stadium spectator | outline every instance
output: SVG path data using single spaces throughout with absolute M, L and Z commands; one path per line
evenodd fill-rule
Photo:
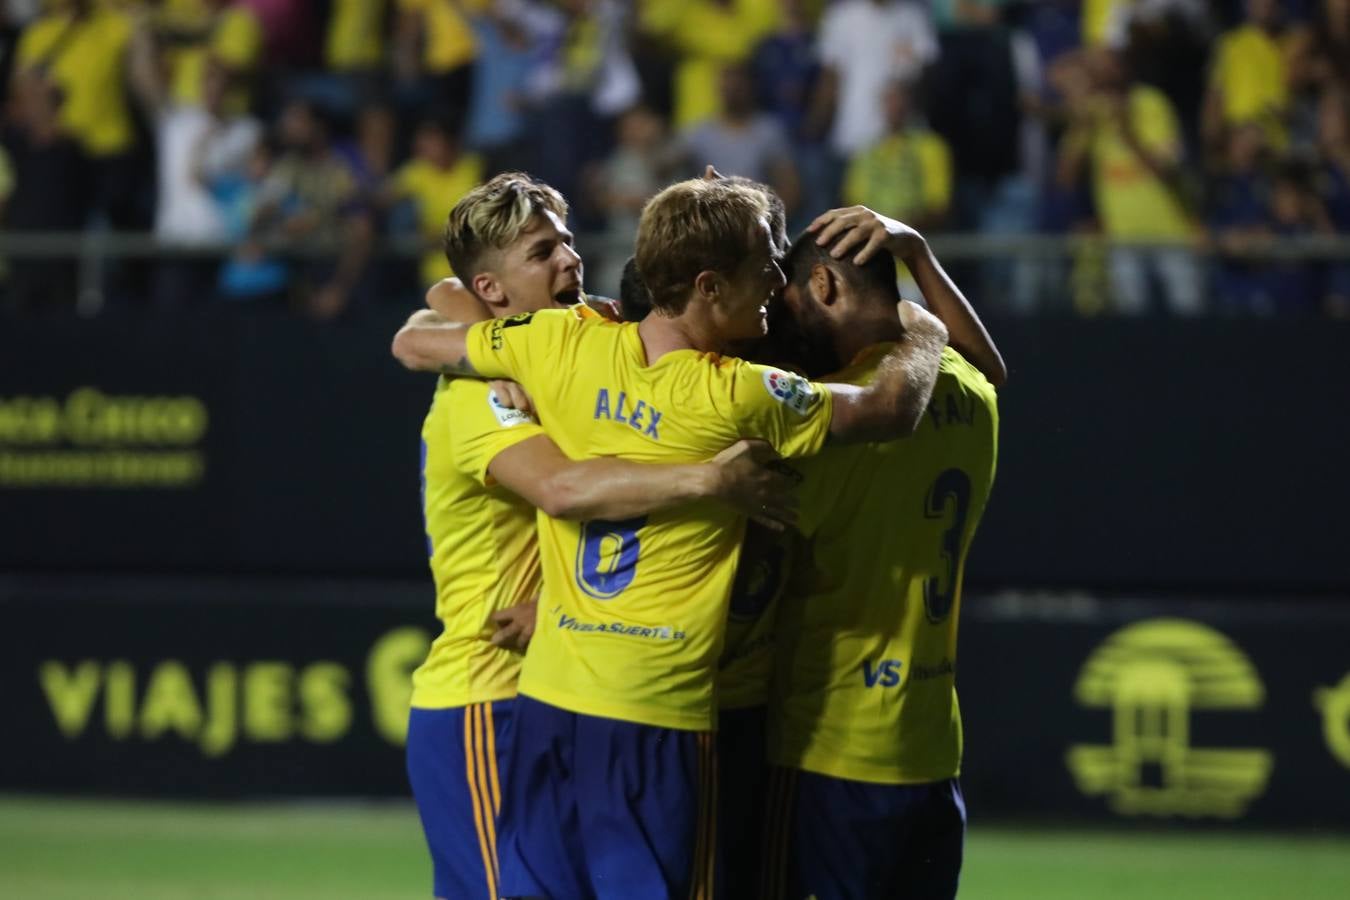
M 133 43 L 132 70 L 135 92 L 155 130 L 158 195 L 153 232 L 164 244 L 186 247 L 217 244 L 228 239 L 228 231 L 208 186 L 212 177 L 244 170 L 263 129 L 252 117 L 231 110 L 231 87 L 240 83 L 214 54 L 191 67 L 203 84 L 188 94 L 176 80 L 167 91 L 148 23 L 140 22 Z M 218 260 L 208 257 L 173 257 L 157 263 L 152 291 L 156 306 L 169 307 L 197 301 L 210 292 L 217 276 Z
M 721 111 L 715 118 L 694 127 L 682 137 L 683 150 L 692 168 L 700 170 L 709 163 L 725 175 L 735 175 L 767 184 L 780 196 L 789 212 L 795 208 L 799 195 L 799 183 L 790 152 L 787 135 L 774 117 L 756 110 L 754 88 L 748 67 L 739 64 L 723 69 L 720 81 Z
M 843 197 L 846 205 L 867 205 L 883 215 L 902 220 L 916 229 L 927 230 L 943 227 L 950 211 L 953 185 L 951 154 L 945 141 L 918 119 L 911 86 L 897 80 L 889 86 L 884 96 L 886 135 L 853 157 L 846 172 Z
M 485 174 L 489 177 L 508 171 L 528 169 L 531 150 L 527 136 L 526 102 L 527 82 L 532 56 L 532 46 L 527 31 L 511 17 L 477 14 L 470 21 L 481 50 L 475 62 L 472 97 L 465 137 L 469 149 L 483 157 Z
M 460 137 L 446 117 L 428 117 L 418 124 L 413 143 L 413 158 L 395 172 L 386 190 L 386 202 L 406 201 L 411 204 L 415 215 L 416 230 L 427 249 L 422 256 L 419 275 L 421 284 L 428 286 L 454 274 L 441 248 L 447 213 L 456 203 L 482 180 L 483 166 L 481 158 L 471 153 L 462 153 Z
M 317 318 L 332 318 L 347 308 L 365 270 L 373 230 L 367 208 L 360 204 L 355 178 L 341 157 L 332 150 L 329 125 L 315 107 L 302 101 L 291 101 L 280 114 L 280 138 L 284 150 L 263 187 L 255 219 L 255 227 L 276 227 L 291 243 L 312 243 L 322 246 L 335 254 L 305 266 L 302 280 L 313 290 L 302 298 L 306 311 Z
M 1272 181 L 1271 202 L 1272 235 L 1276 238 L 1303 238 L 1329 232 L 1330 226 L 1325 208 L 1314 190 L 1311 168 L 1300 161 L 1290 160 L 1278 166 Z M 1257 312 L 1281 315 L 1308 315 L 1318 312 L 1324 304 L 1324 265 L 1311 265 L 1304 261 L 1275 257 L 1268 265 L 1267 286 L 1270 306 Z
M 8 97 L 8 87 L 14 52 L 21 32 L 40 12 L 41 0 L 0 0 L 0 98 Z
M 1241 25 L 1224 33 L 1216 42 L 1211 60 L 1210 80 L 1203 116 L 1202 131 L 1206 143 L 1211 146 L 1223 146 L 1225 128 L 1254 121 L 1266 129 L 1271 145 L 1278 149 L 1286 146 L 1288 135 L 1286 119 L 1289 107 L 1289 80 L 1286 61 L 1288 34 L 1283 28 L 1279 0 L 1246 0 L 1246 17 Z
M 265 240 L 277 236 L 268 232 L 257 213 L 260 198 L 276 157 L 276 147 L 271 140 L 262 140 L 255 145 L 247 167 L 243 173 L 223 172 L 211 177 L 209 186 L 231 240 L 236 246 L 229 259 L 222 265 L 216 292 L 225 301 L 280 302 L 285 296 L 289 281 L 289 271 L 286 264 L 268 253 L 264 246 Z
M 1213 290 L 1216 310 L 1234 313 L 1270 312 L 1267 265 L 1257 256 L 1273 231 L 1270 203 L 1271 184 L 1266 172 L 1267 135 L 1261 123 L 1249 122 L 1231 130 L 1223 168 L 1214 181 L 1209 207 L 1209 223 L 1218 253 L 1215 259 Z
M 263 36 L 263 61 L 274 69 L 302 69 L 319 65 L 322 60 L 322 35 L 314 14 L 321 5 L 309 0 L 232 0 L 236 5 L 247 7 L 260 24 Z
M 618 144 L 614 152 L 602 165 L 592 180 L 591 191 L 605 215 L 606 252 L 592 282 L 602 293 L 611 292 L 621 283 L 623 256 L 617 248 L 631 245 L 642 209 L 648 199 L 660 190 L 674 175 L 681 161 L 669 146 L 663 120 L 646 107 L 638 106 L 621 116 L 617 130 Z
M 13 166 L 13 185 L 4 205 L 3 229 L 34 232 L 70 232 L 81 228 L 87 213 L 85 160 L 78 143 L 63 133 L 60 120 L 61 97 L 58 89 L 45 79 L 29 79 L 17 85 L 10 124 L 0 131 L 0 144 Z M 61 260 L 13 260 L 9 277 L 9 305 L 18 311 L 72 309 L 77 295 L 73 267 Z
M 773 31 L 779 17 L 778 0 L 641 0 L 641 27 L 650 34 L 661 39 L 676 55 L 678 60 L 674 74 L 673 125 L 678 131 L 715 116 L 719 111 L 718 73 L 724 65 L 748 62 L 760 40 Z
M 1181 171 L 1183 152 L 1179 126 L 1171 104 L 1159 90 L 1129 80 L 1118 54 L 1097 48 L 1087 55 L 1091 87 L 1071 109 L 1072 125 L 1061 144 L 1060 183 L 1071 186 L 1086 167 L 1090 172 L 1094 203 L 1103 234 L 1117 244 L 1111 249 L 1110 270 L 1112 299 L 1117 312 L 1136 316 L 1150 307 L 1150 278 L 1157 278 L 1167 310 L 1186 316 L 1202 312 L 1201 273 L 1190 244 L 1195 235 L 1193 218 L 1182 198 Z M 1131 242 L 1161 242 L 1170 246 L 1131 245 Z
M 454 3 L 443 0 L 398 0 L 398 14 L 395 33 L 395 72 L 399 81 L 399 94 L 404 104 L 412 106 L 433 102 L 457 115 L 467 110 L 471 96 L 474 63 L 478 52 L 477 44 L 466 15 L 467 11 L 479 11 L 487 5 L 486 0 L 464 0 Z
M 579 191 L 587 170 L 607 155 L 612 146 L 613 119 L 638 101 L 640 88 L 637 73 L 625 44 L 627 13 L 623 6 L 613 0 L 571 0 L 553 5 L 521 0 L 513 13 L 529 34 L 535 57 L 528 79 L 531 131 L 536 135 L 548 135 L 547 147 L 536 147 L 529 170 L 568 197 L 577 197 L 572 212 L 574 221 L 585 227 L 599 226 L 598 210 Z
M 248 7 L 225 0 L 180 0 L 165 5 L 160 11 L 157 35 L 167 57 L 171 74 L 171 86 L 167 100 L 181 107 L 202 104 L 207 65 L 211 62 L 227 67 L 233 74 L 235 84 L 229 103 L 233 111 L 241 111 L 248 105 L 248 94 L 245 88 L 261 57 L 263 42 L 262 26 L 255 14 Z
M 817 211 L 838 205 L 837 185 L 831 183 L 831 162 L 824 134 L 810 127 L 810 105 L 820 71 L 815 48 L 815 35 L 802 0 L 783 0 L 780 26 L 760 42 L 750 63 L 760 108 L 776 118 L 788 137 L 799 178 L 800 190 L 798 221 L 792 231 L 799 231 Z
M 90 162 L 91 192 L 95 209 L 103 213 L 113 227 L 134 230 L 148 225 L 151 213 L 143 186 L 144 160 L 136 155 L 136 135 L 127 94 L 128 52 L 132 29 L 131 17 L 117 6 L 86 0 L 53 0 L 22 34 L 16 56 L 17 79 L 39 79 L 61 90 L 60 127 L 79 143 Z
M 842 0 L 828 8 L 820 23 L 819 48 L 821 74 L 812 104 L 811 126 L 822 131 L 828 126 L 831 147 L 842 161 L 882 137 L 886 126 L 878 114 L 887 85 L 896 80 L 916 81 L 939 54 L 934 30 L 922 4 L 890 0 Z
M 1350 92 L 1329 90 L 1322 97 L 1319 106 L 1318 138 L 1322 162 L 1319 187 L 1330 225 L 1340 236 L 1350 235 Z M 1328 268 L 1326 290 L 1326 307 L 1329 314 L 1339 318 L 1350 317 L 1350 259 L 1333 260 Z
M 1290 81 L 1295 88 L 1319 90 L 1350 87 L 1350 0 L 1321 0 L 1312 22 L 1297 29 L 1291 39 L 1288 60 Z
M 385 183 L 386 178 L 394 168 L 398 125 L 395 110 L 390 106 L 376 99 L 363 104 L 356 113 L 354 133 L 350 138 L 338 141 L 334 149 L 346 163 L 357 183 L 357 189 L 363 198 L 372 198 Z
M 328 72 L 346 81 L 354 99 L 368 96 L 379 78 L 385 57 L 385 32 L 384 25 L 387 9 L 386 0 L 332 0 L 326 29 L 324 61 Z

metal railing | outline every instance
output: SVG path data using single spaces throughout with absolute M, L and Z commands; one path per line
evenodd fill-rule
M 1010 234 L 1002 235 L 950 233 L 932 236 L 931 243 L 942 261 L 950 263 L 1007 262 L 1060 260 L 1069 261 L 1088 256 L 1101 257 L 1119 246 L 1142 250 L 1187 248 L 1202 259 L 1222 256 L 1250 261 L 1350 263 L 1350 235 L 1286 237 L 1251 243 L 1239 253 L 1223 249 L 1213 240 L 1202 238 L 1180 243 L 1173 241 L 1114 241 L 1095 235 Z M 168 241 L 154 234 L 94 230 L 79 232 L 24 232 L 0 231 L 0 267 L 7 260 L 72 260 L 78 268 L 79 312 L 92 316 L 102 307 L 102 277 L 107 261 L 126 259 L 226 259 L 239 247 L 234 242 L 188 243 Z M 577 246 L 586 259 L 623 259 L 632 252 L 632 238 L 585 232 L 577 236 Z M 339 241 L 263 243 L 263 249 L 277 257 L 295 259 L 332 258 L 343 250 Z M 414 260 L 427 251 L 427 245 L 415 236 L 381 238 L 374 247 L 374 257 Z

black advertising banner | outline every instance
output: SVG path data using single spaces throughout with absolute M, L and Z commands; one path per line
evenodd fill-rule
M 389 357 L 389 340 L 404 316 L 397 310 L 377 310 L 334 323 L 310 323 L 272 312 L 219 308 L 184 314 L 61 322 L 0 321 L 0 572 L 47 573 L 95 572 L 419 577 L 425 567 L 417 493 L 420 425 L 432 392 L 431 378 L 405 372 Z M 1341 510 L 1349 507 L 1350 417 L 1342 415 L 1344 386 L 1350 383 L 1350 323 L 1286 321 L 1037 320 L 990 323 L 1013 373 L 1000 398 L 1002 428 L 998 480 L 967 570 L 970 583 L 994 587 L 1027 585 L 1192 591 L 1240 585 L 1243 590 L 1350 590 L 1350 553 L 1344 552 Z
M 199 796 L 383 795 L 407 793 L 402 754 L 411 671 L 422 661 L 435 631 L 429 585 L 408 582 L 25 578 L 0 581 L 0 614 L 13 625 L 0 634 L 0 665 L 9 698 L 7 738 L 0 753 L 0 790 Z M 1350 824 L 1350 621 L 1350 605 L 1284 599 L 1212 600 L 1010 593 L 969 597 L 963 614 L 958 680 L 966 734 L 965 787 L 973 816 L 1032 815 L 1094 819 L 1156 819 L 1288 826 Z
M 1350 825 L 1350 694 L 1350 605 L 1341 598 L 1323 602 L 1293 598 L 1092 597 L 1088 595 L 1006 593 L 974 598 L 963 615 L 958 683 L 966 737 L 964 781 L 973 806 L 987 811 L 1139 819 L 1180 819 L 1290 825 Z
M 12 717 L 1 769 L 4 789 L 199 796 L 405 794 L 402 752 L 412 671 L 425 657 L 436 628 L 430 584 L 214 581 L 81 578 L 57 582 L 27 580 L 0 582 L 0 609 L 11 626 L 0 639 L 0 652 Z

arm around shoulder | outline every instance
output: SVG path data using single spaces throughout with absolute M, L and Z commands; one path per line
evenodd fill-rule
M 391 353 L 404 367 L 413 371 L 472 376 L 477 374 L 469 362 L 467 352 L 467 337 L 468 325 L 449 321 L 432 309 L 416 311 L 396 334 L 391 345 Z
M 905 327 L 905 335 L 879 363 L 872 383 L 865 388 L 835 384 L 827 385 L 833 395 L 833 409 L 830 427 L 830 436 L 841 443 L 883 442 L 907 438 L 915 432 L 932 395 L 948 333 L 943 323 L 931 314 L 906 301 L 901 304 L 900 315 Z

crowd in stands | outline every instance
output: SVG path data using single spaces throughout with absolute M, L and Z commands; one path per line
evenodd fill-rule
M 108 305 L 178 307 L 225 301 L 291 305 L 321 319 L 369 304 L 404 302 L 450 270 L 438 247 L 445 214 L 470 187 L 500 171 L 522 168 L 558 187 L 571 200 L 574 230 L 608 236 L 614 251 L 590 258 L 591 287 L 613 293 L 644 200 L 669 180 L 697 175 L 705 164 L 770 184 L 782 195 L 795 230 L 832 205 L 862 203 L 934 234 L 1073 235 L 1065 253 L 992 257 L 961 269 L 972 293 L 995 312 L 1350 315 L 1350 257 L 1276 252 L 1291 237 L 1350 235 L 1350 0 L 342 0 L 0 0 L 0 232 L 151 231 L 166 250 L 154 260 L 123 260 L 103 273 Z M 69 309 L 78 291 L 70 261 L 18 257 L 0 264 L 0 310 Z M 422 245 L 420 261 L 379 252 L 391 237 Z

